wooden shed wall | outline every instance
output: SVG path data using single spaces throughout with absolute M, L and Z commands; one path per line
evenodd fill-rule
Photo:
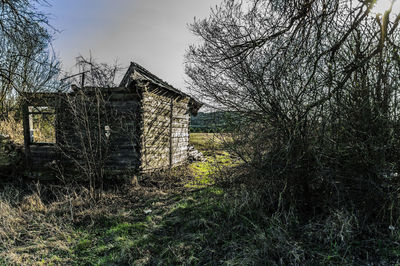
M 95 139 L 100 127 L 100 134 L 102 139 L 103 153 L 106 153 L 104 165 L 109 170 L 121 170 L 138 169 L 140 164 L 139 147 L 139 112 L 139 103 L 137 97 L 127 92 L 120 92 L 107 95 L 104 102 L 101 106 L 101 121 L 99 126 L 98 121 L 96 103 L 91 101 L 87 103 L 90 127 Z M 71 153 L 75 150 L 82 151 L 74 156 L 78 163 L 84 161 L 79 157 L 84 155 L 83 152 L 86 144 L 82 144 L 89 139 L 84 134 L 82 138 L 82 133 L 87 133 L 85 128 L 80 128 L 79 122 L 74 122 L 75 117 L 69 112 L 67 107 L 60 113 L 59 128 L 60 135 L 59 139 L 61 146 L 64 141 L 71 147 Z M 110 128 L 110 136 L 106 141 L 106 126 Z M 93 140 L 95 145 L 97 140 Z M 104 151 L 106 147 L 107 151 Z
M 109 170 L 137 170 L 140 165 L 140 144 L 139 135 L 140 113 L 138 95 L 127 90 L 121 89 L 115 92 L 110 92 L 104 93 L 104 100 L 100 105 L 101 112 L 98 114 L 96 103 L 92 94 L 85 98 L 85 113 L 87 110 L 88 121 L 91 130 L 87 131 L 87 128 L 82 128 L 82 123 L 77 122 L 84 113 L 74 114 L 71 108 L 70 101 L 76 100 L 81 95 L 55 95 L 51 105 L 53 107 L 55 102 L 56 118 L 56 135 L 57 143 L 54 145 L 45 145 L 33 144 L 29 142 L 29 129 L 23 129 L 28 132 L 25 137 L 29 160 L 30 165 L 35 169 L 42 168 L 48 163 L 54 160 L 61 160 L 66 164 L 85 164 L 84 150 L 88 148 L 88 136 L 91 135 L 93 143 L 92 144 L 96 145 L 96 138 L 100 130 L 101 137 L 103 142 L 107 147 L 107 151 L 102 147 L 102 152 L 105 159 L 105 167 Z M 24 106 L 26 110 L 28 105 L 46 106 L 50 104 L 50 101 L 36 101 L 33 94 L 31 101 Z M 110 127 L 110 134 L 109 138 L 105 143 L 105 126 Z M 100 128 L 98 122 L 98 115 L 101 116 L 101 123 Z M 24 127 L 29 125 L 29 120 L 24 122 Z M 94 146 L 94 151 L 99 147 Z
M 149 171 L 166 168 L 170 166 L 170 149 L 171 101 L 168 97 L 145 91 L 142 95 L 142 134 L 141 139 L 142 143 L 141 156 L 141 171 Z
M 40 169 L 46 167 L 47 165 L 60 158 L 57 149 L 54 145 L 31 145 L 30 148 L 30 166 L 34 169 Z
M 129 101 L 109 101 L 110 109 L 113 110 L 112 119 L 109 120 L 109 126 L 111 130 L 110 139 L 110 153 L 106 164 L 111 168 L 115 168 L 119 170 L 138 169 L 140 165 L 140 150 L 139 131 L 139 101 L 131 100 Z
M 162 90 L 144 90 L 142 94 L 142 129 L 141 170 L 145 172 L 172 167 L 181 164 L 186 161 L 189 141 L 189 134 L 188 130 L 189 122 L 188 98 L 166 93 Z
M 98 115 L 95 101 L 89 97 L 86 99 L 89 118 L 95 136 L 99 128 L 101 129 L 101 136 L 104 137 L 106 125 L 110 128 L 109 147 L 108 155 L 105 164 L 106 168 L 114 170 L 140 170 L 147 172 L 177 166 L 187 161 L 189 140 L 189 98 L 169 92 L 164 89 L 160 89 L 155 86 L 141 84 L 138 88 L 121 88 L 113 92 L 108 91 L 104 96 L 104 106 L 101 106 L 102 113 L 101 126 L 97 124 Z M 57 144 L 53 146 L 38 146 L 30 145 L 32 151 L 31 160 L 39 166 L 56 159 L 61 159 L 68 163 L 68 158 L 56 149 L 68 145 L 70 149 L 64 149 L 63 152 L 72 155 L 72 159 L 79 163 L 84 164 L 82 141 L 82 133 L 86 134 L 85 129 L 76 126 L 75 118 L 67 102 L 68 97 L 81 97 L 78 95 L 65 95 L 57 98 L 56 114 L 57 118 Z
M 188 107 L 189 102 L 189 98 L 185 98 L 180 100 L 173 101 L 172 124 L 172 132 L 171 138 L 172 136 L 172 164 L 173 166 L 181 164 L 187 161 L 188 156 L 189 134 L 189 121 L 190 117 Z

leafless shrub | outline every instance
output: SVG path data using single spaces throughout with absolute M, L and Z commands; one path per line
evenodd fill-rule
M 381 205 L 397 206 L 397 200 L 388 196 L 388 186 L 397 191 L 396 186 L 391 184 L 398 183 L 399 134 L 398 99 L 399 76 L 398 43 L 400 34 L 398 26 L 399 16 L 389 12 L 373 17 L 371 11 L 375 1 L 296 1 L 285 1 L 253 0 L 245 1 L 225 0 L 222 5 L 214 9 L 209 19 L 194 21 L 191 30 L 204 41 L 201 45 L 191 47 L 187 55 L 187 73 L 190 78 L 190 84 L 202 98 L 215 108 L 230 111 L 233 118 L 229 121 L 234 141 L 229 147 L 251 168 L 253 176 L 277 202 L 276 206 L 296 204 L 306 211 L 326 205 L 355 204 L 368 217 L 388 217 L 388 212 Z M 392 207 L 390 216 L 399 218 L 400 209 Z
M 54 77 L 58 74 L 58 62 L 56 58 L 50 51 L 49 43 L 51 42 L 54 31 L 49 24 L 46 15 L 36 9 L 37 5 L 47 4 L 45 1 L 39 1 L 17 0 L 15 1 L 3 0 L 0 6 L 0 40 L 1 45 L 0 54 L 2 65 L 0 69 L 0 121 L 7 117 L 9 112 L 18 109 L 19 99 L 24 97 L 25 92 L 53 90 L 57 87 Z
M 112 150 L 110 133 L 118 129 L 110 128 L 111 122 L 122 118 L 117 115 L 108 101 L 108 89 L 116 86 L 114 80 L 120 69 L 118 65 L 97 64 L 92 58 L 86 59 L 81 56 L 77 58 L 77 65 L 83 75 L 82 80 L 78 81 L 78 76 L 75 76 L 71 79 L 65 79 L 70 85 L 75 81 L 81 85 L 87 85 L 84 87 L 72 86 L 73 91 L 69 91 L 61 96 L 60 101 L 64 108 L 58 114 L 61 121 L 59 124 L 58 133 L 59 140 L 56 145 L 58 149 L 62 154 L 66 161 L 76 167 L 83 177 L 84 181 L 89 183 L 89 188 L 92 194 L 98 187 L 102 188 L 105 176 L 106 164 Z M 59 173 L 64 175 L 63 170 Z M 77 178 L 72 178 L 71 182 Z
M 105 165 L 109 150 L 109 144 L 107 136 L 105 134 L 105 126 L 109 124 L 109 118 L 106 113 L 105 108 L 105 104 L 102 93 L 99 88 L 94 88 L 92 92 L 94 95 L 87 95 L 86 92 L 80 91 L 66 98 L 67 107 L 69 111 L 67 114 L 70 118 L 69 128 L 63 127 L 60 131 L 61 140 L 58 144 L 59 149 L 66 158 L 68 160 L 81 171 L 88 182 L 91 190 L 99 186 L 102 187 L 104 177 Z

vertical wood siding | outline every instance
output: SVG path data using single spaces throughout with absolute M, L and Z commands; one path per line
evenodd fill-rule
M 160 90 L 144 90 L 142 97 L 142 115 L 143 119 L 142 126 L 141 170 L 147 172 L 159 169 L 164 169 L 184 163 L 187 159 L 187 155 L 189 140 L 189 110 L 188 108 L 189 98 L 164 93 Z

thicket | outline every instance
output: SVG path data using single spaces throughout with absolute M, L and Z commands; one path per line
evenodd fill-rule
M 49 25 L 47 16 L 38 10 L 39 5 L 46 5 L 47 1 L 35 0 L 2 0 L 0 3 L 0 162 L 0 174 L 1 178 L 10 177 L 11 174 L 21 170 L 22 150 L 19 145 L 14 145 L 11 141 L 19 144 L 23 144 L 21 103 L 26 99 L 25 92 L 50 91 L 55 89 L 55 77 L 58 73 L 59 62 L 53 54 L 50 45 L 55 30 Z
M 382 14 L 374 14 L 373 9 L 377 1 L 307 0 L 274 1 L 270 0 L 253 0 L 243 1 L 227 0 L 213 11 L 209 18 L 195 21 L 191 26 L 192 32 L 202 40 L 201 44 L 192 46 L 187 54 L 186 71 L 190 78 L 191 85 L 202 99 L 218 110 L 234 111 L 241 118 L 228 121 L 233 130 L 232 137 L 234 141 L 228 145 L 231 152 L 240 157 L 248 167 L 248 175 L 242 176 L 239 182 L 262 188 L 261 192 L 269 206 L 266 211 L 273 212 L 295 208 L 301 217 L 308 219 L 319 216 L 326 217 L 334 213 L 348 213 L 355 216 L 359 225 L 358 232 L 367 232 L 372 224 L 387 233 L 398 229 L 400 216 L 399 193 L 400 186 L 399 95 L 400 56 L 399 51 L 400 31 L 398 27 L 400 16 L 389 10 Z
M 24 99 L 24 92 L 47 91 L 55 90 L 55 77 L 58 73 L 59 63 L 53 53 L 49 45 L 53 37 L 55 30 L 49 25 L 47 16 L 36 8 L 39 6 L 47 4 L 46 1 L 28 0 L 2 0 L 0 7 L 0 59 L 1 63 L 0 72 L 0 120 L 8 120 L 10 113 L 18 111 L 21 98 Z

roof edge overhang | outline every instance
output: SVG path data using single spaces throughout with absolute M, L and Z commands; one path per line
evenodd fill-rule
M 173 86 L 162 80 L 137 63 L 131 62 L 130 66 L 124 76 L 119 86 L 122 87 L 129 87 L 133 82 L 138 81 L 144 81 L 149 82 L 154 85 L 161 88 L 180 96 L 187 97 L 190 99 L 189 103 L 189 107 L 191 114 L 196 115 L 201 107 L 203 106 L 203 103 L 191 96 L 173 87 Z

